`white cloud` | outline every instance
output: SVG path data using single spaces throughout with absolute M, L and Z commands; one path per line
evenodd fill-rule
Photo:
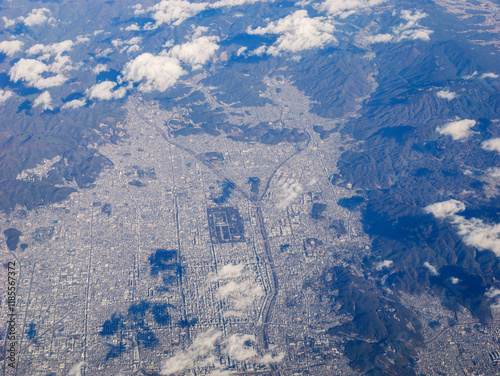
M 459 201 L 455 200 L 449 200 L 443 203 L 434 204 L 427 206 L 425 210 L 433 214 L 438 218 L 448 218 L 457 228 L 458 234 L 463 237 L 464 243 L 482 250 L 488 249 L 492 251 L 500 258 L 500 224 L 489 225 L 480 219 L 474 218 L 468 219 L 455 214 L 465 210 L 465 205 Z
M 460 279 L 455 277 L 450 277 L 450 282 L 454 285 L 458 284 L 460 281 Z
M 259 359 L 258 358 L 257 363 L 266 364 L 277 363 L 281 362 L 284 358 L 286 354 L 284 352 L 280 352 L 278 355 L 274 356 L 270 353 L 266 354 Z
M 204 64 L 214 55 L 215 51 L 219 49 L 219 47 L 216 42 L 220 39 L 215 36 L 201 36 L 189 42 L 172 47 L 168 54 L 168 56 L 174 57 L 183 62 L 191 65 L 193 69 L 201 68 L 202 64 Z
M 420 25 L 419 21 L 429 15 L 418 11 L 413 12 L 406 10 L 401 10 L 401 18 L 406 21 L 406 22 L 392 28 L 392 34 L 380 34 L 372 36 L 368 36 L 364 39 L 371 44 L 378 43 L 399 42 L 406 40 L 418 40 L 429 41 L 433 31 L 425 28 Z
M 436 276 L 440 274 L 439 273 L 436 267 L 427 262 L 424 262 L 423 266 L 427 268 L 431 273 L 432 274 Z
M 490 151 L 498 151 L 496 152 L 500 153 L 500 138 L 495 138 L 483 142 L 481 146 L 484 149 Z
M 125 28 L 126 31 L 137 31 L 141 30 L 139 26 L 137 26 L 139 25 L 135 23 L 130 25 Z
M 17 20 L 23 22 L 27 26 L 31 26 L 40 25 L 46 23 L 55 23 L 55 18 L 53 18 L 50 10 L 46 8 L 40 8 L 38 9 L 34 9 L 25 17 L 18 17 Z
M 97 53 L 96 57 L 103 57 L 107 56 L 112 53 L 113 53 L 114 50 L 111 48 L 107 48 L 101 51 L 96 51 Z
M 216 341 L 221 337 L 222 333 L 213 329 L 198 335 L 194 340 L 192 344 L 185 350 L 178 353 L 172 357 L 162 362 L 161 375 L 170 375 L 188 369 L 192 369 L 195 365 L 204 366 L 216 365 L 218 361 L 214 354 Z
M 16 20 L 14 19 L 8 19 L 7 17 L 3 16 L 2 19 L 4 22 L 6 28 L 7 28 L 16 24 Z
M 254 285 L 250 280 L 246 280 L 239 282 L 232 280 L 221 284 L 217 292 L 221 300 L 225 300 L 231 309 L 224 314 L 227 316 L 240 316 L 242 311 L 251 306 L 254 301 L 264 295 L 263 288 L 259 285 Z
M 106 64 L 99 64 L 92 69 L 95 74 L 98 74 L 102 72 L 108 71 L 109 69 Z
M 137 4 L 133 6 L 130 8 L 134 9 L 134 15 L 141 15 L 146 13 L 147 12 L 143 9 L 142 4 Z
M 44 91 L 41 95 L 36 98 L 33 104 L 33 107 L 42 106 L 43 110 L 51 110 L 54 108 L 51 106 L 52 100 L 51 96 L 48 91 Z
M 385 43 L 390 42 L 394 39 L 393 35 L 389 34 L 376 34 L 378 35 L 369 36 L 366 38 L 368 42 L 368 43 L 372 44 L 379 43 Z
M 90 42 L 91 39 L 87 36 L 83 36 L 79 35 L 81 36 L 77 36 L 76 41 L 76 43 L 80 44 Z
M 63 53 L 71 51 L 75 43 L 71 40 L 65 40 L 65 41 L 48 45 L 38 44 L 32 46 L 25 52 L 29 55 L 42 55 L 40 59 L 45 60 L 53 56 L 63 55 Z
M 83 106 L 86 104 L 86 100 L 84 99 L 75 99 L 64 104 L 61 108 L 61 110 L 70 109 L 75 109 Z
M 89 99 L 109 100 L 114 99 L 118 99 L 123 98 L 126 94 L 126 90 L 123 86 L 119 88 L 114 91 L 113 90 L 117 85 L 117 83 L 110 81 L 104 81 L 100 83 L 95 85 L 85 91 Z
M 163 0 L 146 10 L 151 13 L 151 17 L 156 21 L 156 25 L 144 25 L 143 30 L 153 29 L 163 24 L 172 25 L 179 25 L 186 20 L 194 16 L 207 9 L 213 9 L 225 7 L 240 6 L 246 4 L 251 4 L 264 1 L 274 1 L 272 0 L 220 0 L 212 3 L 206 2 L 200 2 L 196 3 L 183 0 Z M 143 6 L 137 7 L 136 5 L 134 13 L 141 14 L 147 12 L 141 7 Z
M 214 281 L 219 279 L 223 279 L 236 278 L 240 277 L 245 266 L 243 263 L 237 265 L 231 264 L 224 265 L 223 267 L 219 269 L 217 274 L 213 273 L 210 274 L 209 279 L 209 280 Z
M 437 97 L 444 99 L 451 100 L 456 98 L 457 96 L 458 95 L 454 92 L 451 92 L 447 90 L 441 90 L 436 93 Z
M 247 47 L 245 46 L 241 47 L 237 50 L 237 56 L 241 56 L 247 49 Z
M 278 208 L 284 209 L 294 201 L 299 195 L 303 190 L 302 186 L 297 182 L 293 180 L 289 180 L 281 183 L 281 190 L 279 194 L 279 201 Z
M 476 218 L 468 219 L 458 216 L 454 216 L 453 221 L 458 227 L 458 234 L 463 236 L 464 242 L 481 250 L 488 249 L 494 252 L 500 258 L 500 224 L 492 225 L 486 224 L 481 220 Z
M 155 20 L 157 25 L 166 24 L 180 25 L 183 21 L 196 15 L 209 7 L 207 3 L 194 3 L 184 0 L 163 0 L 147 10 L 153 13 L 151 17 Z
M 428 213 L 432 214 L 438 218 L 445 218 L 456 214 L 465 210 L 465 205 L 461 202 L 457 200 L 451 199 L 446 201 L 432 204 L 425 207 L 424 210 Z
M 67 79 L 66 77 L 59 73 L 54 72 L 60 66 L 49 66 L 40 61 L 32 59 L 21 59 L 10 69 L 9 73 L 10 79 L 14 82 L 22 80 L 29 86 L 32 86 L 41 89 L 62 85 Z M 55 75 L 48 77 L 41 76 L 48 73 L 56 73 Z
M 387 0 L 326 0 L 322 3 L 314 6 L 320 11 L 324 11 L 332 15 L 345 17 L 355 12 L 367 10 L 381 4 Z M 303 4 L 307 4 L 304 1 Z
M 145 53 L 140 55 L 125 65 L 122 71 L 123 76 L 126 81 L 137 83 L 141 82 L 138 89 L 143 92 L 160 91 L 164 91 L 175 84 L 180 77 L 186 73 L 180 65 L 179 60 L 166 56 L 156 56 L 149 53 Z
M 274 1 L 272 0 L 220 0 L 210 5 L 211 8 L 215 8 L 228 7 L 239 6 L 247 4 L 252 4 L 265 1 Z
M 0 53 L 4 53 L 5 54 L 9 57 L 13 56 L 15 53 L 21 51 L 24 44 L 23 42 L 17 40 L 13 40 L 11 41 L 4 41 L 0 42 Z
M 83 361 L 81 361 L 73 366 L 70 370 L 68 374 L 68 376 L 81 376 L 81 369 L 86 363 Z
M 0 90 L 0 103 L 2 103 L 9 99 L 14 93 L 11 91 L 5 91 L 1 89 Z
M 490 299 L 493 300 L 493 305 L 492 303 L 491 308 L 494 310 L 500 310 L 500 289 L 493 287 L 491 287 L 486 291 L 485 296 Z
M 300 10 L 275 22 L 271 22 L 267 26 L 254 29 L 249 28 L 245 31 L 249 34 L 256 34 L 260 35 L 269 34 L 278 34 L 280 35 L 275 43 L 266 49 L 267 53 L 275 56 L 280 54 L 285 51 L 295 52 L 322 47 L 329 43 L 336 42 L 336 38 L 332 35 L 335 28 L 331 20 L 323 17 L 310 18 L 306 10 Z
M 236 334 L 226 338 L 221 342 L 224 347 L 224 352 L 230 357 L 239 361 L 245 361 L 257 355 L 257 353 L 253 347 L 245 344 L 246 342 L 255 343 L 256 339 L 254 335 L 245 334 L 243 335 L 238 335 Z
M 376 264 L 375 269 L 379 271 L 385 268 L 389 268 L 393 265 L 393 261 L 391 260 L 385 260 Z
M 500 168 L 496 167 L 495 167 L 487 169 L 487 172 L 491 177 L 496 178 L 500 178 Z
M 483 74 L 479 77 L 482 78 L 496 78 L 500 77 L 499 75 L 491 72 L 488 72 Z
M 413 12 L 408 10 L 401 10 L 401 17 L 407 22 L 398 26 L 393 28 L 393 32 L 395 35 L 395 40 L 398 42 L 404 40 L 415 40 L 419 39 L 425 41 L 430 41 L 430 35 L 433 31 L 422 27 L 419 22 L 422 19 L 427 17 L 427 14 L 419 11 L 418 10 Z
M 458 140 L 467 138 L 473 133 L 470 129 L 476 124 L 476 121 L 467 119 L 451 122 L 445 124 L 441 127 L 437 128 L 437 132 L 444 135 L 450 135 L 454 140 Z
M 141 49 L 139 45 L 142 41 L 142 37 L 133 37 L 133 38 L 123 41 L 125 40 L 117 39 L 112 41 L 112 45 L 116 48 L 123 46 L 120 51 L 122 53 L 132 53 L 137 51 Z
M 245 265 L 242 263 L 236 265 L 232 264 L 225 265 L 219 269 L 217 274 L 213 273 L 209 274 L 208 279 L 210 282 L 219 281 L 217 292 L 218 297 L 225 302 L 230 309 L 223 314 L 226 316 L 241 316 L 243 310 L 252 305 L 255 300 L 263 295 L 263 290 L 261 286 L 253 282 L 243 273 Z

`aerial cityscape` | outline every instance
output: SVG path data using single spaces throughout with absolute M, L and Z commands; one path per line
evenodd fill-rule
M 238 375 L 500 375 L 500 111 L 499 6 L 492 1 L 437 0 L 426 2 L 379 0 L 268 1 L 264 0 L 189 1 L 185 0 L 43 1 L 19 0 L 0 3 L 2 35 L 0 39 L 0 233 L 2 260 L 2 375 L 31 376 Z

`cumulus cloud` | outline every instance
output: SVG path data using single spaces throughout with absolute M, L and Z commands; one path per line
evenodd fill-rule
M 100 83 L 95 85 L 85 91 L 89 99 L 109 100 L 114 99 L 118 99 L 123 98 L 126 94 L 126 89 L 123 87 L 113 90 L 117 85 L 117 83 L 110 81 L 104 81 Z
M 267 0 L 220 0 L 212 3 L 206 2 L 193 3 L 185 0 L 163 0 L 153 6 L 145 10 L 140 6 L 135 6 L 134 14 L 143 14 L 147 12 L 151 13 L 151 17 L 157 22 L 153 25 L 146 25 L 142 30 L 155 28 L 163 24 L 172 25 L 179 25 L 186 20 L 194 16 L 207 9 L 213 9 L 225 7 L 240 6 L 246 4 L 256 3 Z
M 257 352 L 251 345 L 256 342 L 255 336 L 247 334 L 241 335 L 236 334 L 226 338 L 221 342 L 224 347 L 224 352 L 229 356 L 239 361 L 245 361 L 253 357 L 257 356 Z
M 299 195 L 303 190 L 302 186 L 297 182 L 293 180 L 289 180 L 281 183 L 281 190 L 279 194 L 279 200 L 278 208 L 284 209 L 294 201 Z
M 500 153 L 500 138 L 495 138 L 483 142 L 481 146 L 484 149 L 490 151 L 496 151 Z
M 194 3 L 184 0 L 163 0 L 147 10 L 152 13 L 151 17 L 156 21 L 156 25 L 166 24 L 171 25 L 180 25 L 183 21 L 196 15 L 209 7 L 208 3 Z
M 17 20 L 23 23 L 27 26 L 33 26 L 40 25 L 46 23 L 55 23 L 55 18 L 53 18 L 50 10 L 46 8 L 40 8 L 38 9 L 34 9 L 25 17 L 18 17 Z
M 483 74 L 479 77 L 482 78 L 496 78 L 500 77 L 499 75 L 491 72 L 488 72 Z
M 492 167 L 487 170 L 487 173 L 492 177 L 496 178 L 500 178 L 500 168 L 496 167 Z
M 11 41 L 4 41 L 0 42 L 0 53 L 4 53 L 5 54 L 9 57 L 13 56 L 15 53 L 21 51 L 24 44 L 23 42 L 17 40 L 13 40 Z
M 371 44 L 380 43 L 385 43 L 390 42 L 394 39 L 393 35 L 389 34 L 379 34 L 375 35 L 366 37 L 367 41 Z
M 419 39 L 425 41 L 430 41 L 430 35 L 433 31 L 425 28 L 420 25 L 419 21 L 424 18 L 428 17 L 428 14 L 418 11 L 413 12 L 408 10 L 402 10 L 401 13 L 402 18 L 407 21 L 405 24 L 402 24 L 393 29 L 394 34 L 395 33 L 397 41 L 401 41 L 406 39 L 415 40 Z
M 286 354 L 284 352 L 280 352 L 280 353 L 275 356 L 274 356 L 270 353 L 263 355 L 259 360 L 258 358 L 257 363 L 264 364 L 278 363 L 282 361 L 284 358 Z
M 117 39 L 112 41 L 113 47 L 117 48 L 121 47 L 120 52 L 123 53 L 132 53 L 137 51 L 141 49 L 139 45 L 142 41 L 142 37 L 133 37 L 132 39 L 126 40 Z
M 2 19 L 4 22 L 6 28 L 7 28 L 16 24 L 16 20 L 14 19 L 8 19 L 7 17 L 3 16 Z
M 332 15 L 339 15 L 345 17 L 355 12 L 367 10 L 381 4 L 385 2 L 386 0 L 326 0 L 319 4 L 314 7 L 321 11 L 325 11 Z
M 454 140 L 458 140 L 467 138 L 473 133 L 470 129 L 476 124 L 476 121 L 467 119 L 451 122 L 445 124 L 441 127 L 437 128 L 437 132 L 441 134 L 451 136 Z
M 43 110 L 51 110 L 54 108 L 51 106 L 52 100 L 51 96 L 48 91 L 44 91 L 41 95 L 36 98 L 33 104 L 33 107 L 42 106 Z
M 70 109 L 75 109 L 83 106 L 86 104 L 86 100 L 84 99 L 76 99 L 65 103 L 61 108 L 61 110 Z
M 256 285 L 248 279 L 240 282 L 232 280 L 221 284 L 217 292 L 221 300 L 225 300 L 231 309 L 225 313 L 225 316 L 241 316 L 241 312 L 253 304 L 253 302 L 264 295 L 262 287 L 260 285 Z
M 486 291 L 485 296 L 490 299 L 493 300 L 493 304 L 491 306 L 492 309 L 496 310 L 500 310 L 500 289 L 493 287 L 491 287 Z
M 406 40 L 418 40 L 429 41 L 433 31 L 426 28 L 420 25 L 419 21 L 429 15 L 418 11 L 412 12 L 408 10 L 401 10 L 401 18 L 406 21 L 397 26 L 392 28 L 392 34 L 380 34 L 366 37 L 367 42 L 371 44 L 377 43 L 400 42 Z
M 216 42 L 220 39 L 215 36 L 201 36 L 189 42 L 172 47 L 168 54 L 168 56 L 174 57 L 183 62 L 192 66 L 193 69 L 198 69 L 210 59 L 219 48 Z
M 446 201 L 432 204 L 425 207 L 424 210 L 428 213 L 432 214 L 438 218 L 445 218 L 456 214 L 465 210 L 465 205 L 461 202 L 457 200 L 451 199 Z
M 385 268 L 389 268 L 393 265 L 393 261 L 391 260 L 385 260 L 376 264 L 375 269 L 379 271 Z
M 439 274 L 439 273 L 436 267 L 427 262 L 424 262 L 423 266 L 427 268 L 433 275 L 438 276 Z
M 14 93 L 11 91 L 5 91 L 1 89 L 0 90 L 0 103 L 2 103 L 9 99 Z
M 196 363 L 199 366 L 207 366 L 214 365 L 218 362 L 213 353 L 215 349 L 216 341 L 221 337 L 222 333 L 213 329 L 198 335 L 193 342 L 186 350 L 179 352 L 172 357 L 164 361 L 160 373 L 163 375 L 170 375 L 188 369 L 192 369 Z
M 228 264 L 219 269 L 217 274 L 213 273 L 209 276 L 209 280 L 214 281 L 219 279 L 224 280 L 222 279 L 236 278 L 240 277 L 245 266 L 242 262 L 241 264 L 236 265 L 232 264 Z
M 71 40 L 65 40 L 65 41 L 48 45 L 38 44 L 32 46 L 25 52 L 29 55 L 41 55 L 40 58 L 42 60 L 46 60 L 53 56 L 58 56 L 70 51 L 73 47 L 75 43 Z
M 86 363 L 83 361 L 81 361 L 73 366 L 70 370 L 68 374 L 68 376 L 81 376 L 81 369 Z
M 457 96 L 458 95 L 454 92 L 451 92 L 447 90 L 441 90 L 436 93 L 437 97 L 444 99 L 451 100 L 456 98 Z
M 468 219 L 456 214 L 466 209 L 462 202 L 455 200 L 449 200 L 444 202 L 430 205 L 425 208 L 426 211 L 432 213 L 438 218 L 448 218 L 457 228 L 458 234 L 463 237 L 464 243 L 471 246 L 475 247 L 480 250 L 488 249 L 492 251 L 500 258 L 500 224 L 495 224 L 491 225 L 486 223 L 481 219 L 473 218 Z
M 64 75 L 56 72 L 62 68 L 58 65 L 54 66 L 49 66 L 40 61 L 32 59 L 21 59 L 9 70 L 9 76 L 12 82 L 24 81 L 28 86 L 32 86 L 41 89 L 62 85 L 67 79 Z M 48 73 L 53 73 L 54 75 L 46 77 Z
M 106 64 L 99 64 L 92 69 L 95 74 L 98 74 L 102 72 L 108 71 L 109 69 Z
M 145 53 L 140 55 L 125 65 L 122 71 L 124 80 L 136 83 L 140 83 L 138 89 L 143 92 L 160 91 L 164 91 L 175 84 L 180 77 L 186 73 L 182 68 L 178 59 L 167 56 L 156 56 L 149 53 Z
M 271 22 L 267 26 L 254 29 L 249 28 L 245 31 L 249 34 L 265 35 L 266 34 L 278 34 L 279 36 L 277 40 L 273 45 L 266 48 L 264 52 L 276 56 L 286 51 L 293 52 L 297 52 L 322 47 L 329 43 L 336 42 L 336 38 L 332 35 L 335 28 L 331 20 L 324 17 L 320 17 L 310 18 L 306 10 L 300 10 L 275 22 Z M 259 53 L 264 50 L 256 51 Z
M 454 285 L 458 284 L 460 281 L 460 279 L 455 277 L 450 277 L 450 282 Z
M 134 23 L 130 25 L 125 28 L 125 31 L 140 31 L 141 29 L 138 25 L 137 23 Z
M 209 281 L 213 282 L 219 280 L 219 285 L 217 292 L 218 297 L 225 302 L 230 309 L 223 314 L 226 316 L 241 316 L 243 310 L 252 305 L 255 300 L 263 295 L 263 290 L 261 286 L 255 283 L 248 278 L 248 274 L 244 273 L 245 265 L 241 263 L 236 265 L 232 264 L 228 264 L 220 268 L 217 274 L 211 273 L 208 277 Z

